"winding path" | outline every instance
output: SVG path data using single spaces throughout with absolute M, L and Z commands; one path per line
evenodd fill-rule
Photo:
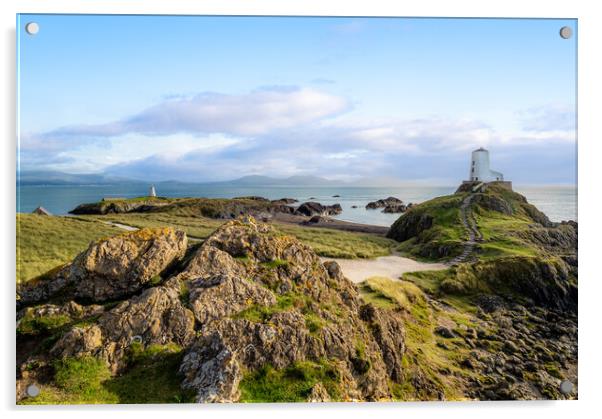
M 461 222 L 468 234 L 468 240 L 464 242 L 464 247 L 462 253 L 455 258 L 448 262 L 448 265 L 453 266 L 466 261 L 472 253 L 477 242 L 483 241 L 483 237 L 477 226 L 474 216 L 471 210 L 472 202 L 474 198 L 474 192 L 478 191 L 482 185 L 482 183 L 473 188 L 472 192 L 464 198 L 460 207 L 460 212 Z

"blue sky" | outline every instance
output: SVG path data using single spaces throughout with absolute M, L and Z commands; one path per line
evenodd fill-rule
M 151 180 L 213 181 L 253 174 L 281 177 L 308 174 L 351 181 L 363 178 L 383 178 L 453 184 L 467 177 L 470 150 L 482 146 L 491 150 L 492 166 L 518 183 L 574 183 L 576 170 L 575 97 L 576 36 L 564 41 L 557 32 L 565 25 L 577 30 L 575 20 L 227 17 L 21 15 L 19 22 L 20 170 L 58 170 L 73 173 L 102 173 Z M 37 36 L 26 35 L 24 25 L 33 20 L 41 26 Z

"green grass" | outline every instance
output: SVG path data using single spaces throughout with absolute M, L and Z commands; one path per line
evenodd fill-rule
M 311 228 L 279 223 L 270 224 L 280 233 L 295 237 L 312 248 L 319 256 L 338 258 L 373 258 L 390 254 L 390 250 L 397 242 L 377 235 L 344 231 L 322 228 Z M 180 212 L 140 213 L 77 216 L 81 219 L 89 219 L 111 221 L 139 228 L 169 226 L 185 231 L 191 237 L 202 239 L 207 237 L 227 220 L 216 220 L 197 215 L 191 215 L 181 211 Z
M 411 310 L 412 306 L 417 303 L 417 299 L 423 298 L 422 293 L 418 287 L 410 282 L 402 281 L 397 281 L 382 277 L 372 277 L 366 279 L 361 285 L 360 289 L 363 297 L 365 300 L 383 308 L 389 308 L 398 307 L 407 311 Z
M 51 333 L 61 328 L 72 321 L 68 315 L 50 315 L 42 317 L 35 317 L 27 313 L 21 320 L 17 328 L 17 333 L 23 335 L 35 335 Z
M 282 224 L 275 224 L 278 231 L 295 237 L 312 248 L 318 255 L 326 257 L 351 259 L 362 258 L 374 258 L 389 255 L 396 242 L 381 236 L 364 233 L 349 232 L 324 228 L 315 228 L 301 227 Z
M 17 282 L 24 282 L 42 274 L 57 266 L 70 262 L 77 254 L 86 249 L 91 242 L 100 238 L 122 233 L 123 230 L 92 220 L 85 221 L 69 217 L 45 216 L 18 213 L 16 222 L 17 230 Z
M 203 239 L 207 237 L 226 221 L 220 220 L 214 220 L 204 217 L 180 216 L 167 213 L 130 213 L 126 214 L 88 215 L 82 216 L 78 216 L 79 219 L 90 219 L 115 222 L 138 228 L 171 226 L 179 230 L 185 231 L 190 237 Z
M 283 266 L 288 266 L 288 262 L 284 260 L 278 259 L 277 259 L 270 261 L 261 263 L 261 267 L 262 266 L 269 269 L 276 269 Z
M 241 393 L 240 402 L 305 402 L 310 394 L 314 385 L 322 383 L 333 400 L 338 400 L 340 392 L 340 377 L 336 366 L 325 360 L 317 361 L 299 361 L 281 370 L 277 370 L 268 365 L 256 371 L 245 374 L 239 386 Z
M 404 374 L 401 381 L 396 383 L 391 382 L 390 387 L 395 399 L 400 400 L 431 400 L 439 398 L 439 394 L 443 394 L 447 400 L 459 400 L 463 399 L 462 376 L 468 373 L 457 364 L 470 350 L 465 347 L 457 347 L 447 350 L 437 345 L 439 337 L 434 334 L 434 329 L 437 325 L 440 317 L 450 318 L 457 315 L 461 317 L 462 322 L 469 322 L 469 318 L 458 312 L 452 314 L 435 311 L 428 303 L 427 297 L 416 284 L 405 281 L 393 280 L 386 278 L 370 278 L 363 283 L 360 289 L 362 297 L 366 302 L 373 302 L 376 296 L 379 302 L 387 302 L 379 305 L 381 308 L 399 310 L 404 320 L 406 352 L 402 361 Z M 421 377 L 422 384 L 416 386 L 415 377 Z M 441 373 L 446 370 L 452 373 Z
M 233 316 L 236 319 L 246 319 L 253 322 L 260 323 L 267 323 L 275 313 L 287 311 L 297 308 L 304 308 L 308 298 L 304 296 L 290 292 L 283 295 L 277 295 L 276 298 L 277 301 L 275 305 L 269 306 L 258 304 L 254 304 Z
M 180 389 L 181 377 L 176 376 L 183 354 L 182 349 L 174 345 L 152 345 L 145 349 L 140 346 L 131 348 L 128 360 L 128 365 L 124 373 L 116 377 L 112 377 L 104 361 L 90 356 L 58 360 L 53 364 L 54 372 L 54 383 L 41 386 L 41 393 L 37 397 L 24 399 L 21 404 L 101 404 L 172 403 L 192 402 L 194 394 Z
M 483 233 L 484 241 L 480 245 L 481 250 L 478 255 L 479 260 L 489 260 L 507 256 L 537 256 L 542 254 L 542 251 L 532 243 L 518 237 L 517 233 L 529 229 L 533 221 L 524 216 L 516 215 L 511 216 L 502 214 L 498 212 L 479 209 L 475 216 L 479 230 Z
M 433 223 L 432 227 L 423 231 L 417 236 L 396 244 L 396 250 L 404 254 L 424 260 L 445 259 L 451 258 L 462 252 L 462 244 L 467 238 L 467 234 L 461 223 L 460 206 L 465 194 L 455 194 L 435 198 L 415 206 L 399 218 L 392 226 L 393 231 L 404 223 L 404 217 L 418 217 L 427 214 L 433 218 Z M 448 248 L 449 254 L 443 258 L 439 257 L 440 248 Z

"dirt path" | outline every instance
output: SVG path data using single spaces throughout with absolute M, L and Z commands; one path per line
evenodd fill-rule
M 478 229 L 475 219 L 470 207 L 471 207 L 474 195 L 471 193 L 465 197 L 460 207 L 461 221 L 468 234 L 468 240 L 464 242 L 464 248 L 462 253 L 452 260 L 447 263 L 452 266 L 466 261 L 472 253 L 476 244 L 484 239 L 483 238 L 482 234 Z
M 323 261 L 332 260 L 336 261 L 340 266 L 345 276 L 355 283 L 359 283 L 370 277 L 376 276 L 387 277 L 393 279 L 397 279 L 401 277 L 403 273 L 410 272 L 430 270 L 438 270 L 449 269 L 448 265 L 441 263 L 425 263 L 416 261 L 412 259 L 394 255 L 389 256 L 385 256 L 374 259 L 349 259 L 321 258 Z

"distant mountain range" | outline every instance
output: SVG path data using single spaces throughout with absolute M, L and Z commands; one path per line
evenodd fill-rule
M 56 171 L 21 171 L 17 178 L 21 185 L 103 185 L 126 184 L 148 184 L 153 183 L 157 185 L 166 184 L 205 184 L 231 186 L 256 187 L 319 186 L 391 187 L 408 185 L 398 179 L 389 177 L 365 178 L 351 182 L 331 180 L 317 176 L 305 175 L 296 175 L 284 178 L 279 178 L 257 175 L 244 176 L 233 180 L 213 182 L 183 182 L 174 180 L 156 181 L 146 181 L 115 176 L 107 174 L 73 174 Z
M 142 183 L 144 182 L 124 178 L 102 174 L 72 174 L 55 171 L 22 171 L 17 174 L 17 181 L 22 185 L 97 185 L 123 183 Z
M 340 181 L 334 181 L 316 176 L 304 176 L 298 175 L 285 178 L 276 178 L 265 176 L 255 175 L 251 175 L 228 181 L 216 182 L 212 184 L 220 184 L 236 186 L 339 186 L 347 184 Z

